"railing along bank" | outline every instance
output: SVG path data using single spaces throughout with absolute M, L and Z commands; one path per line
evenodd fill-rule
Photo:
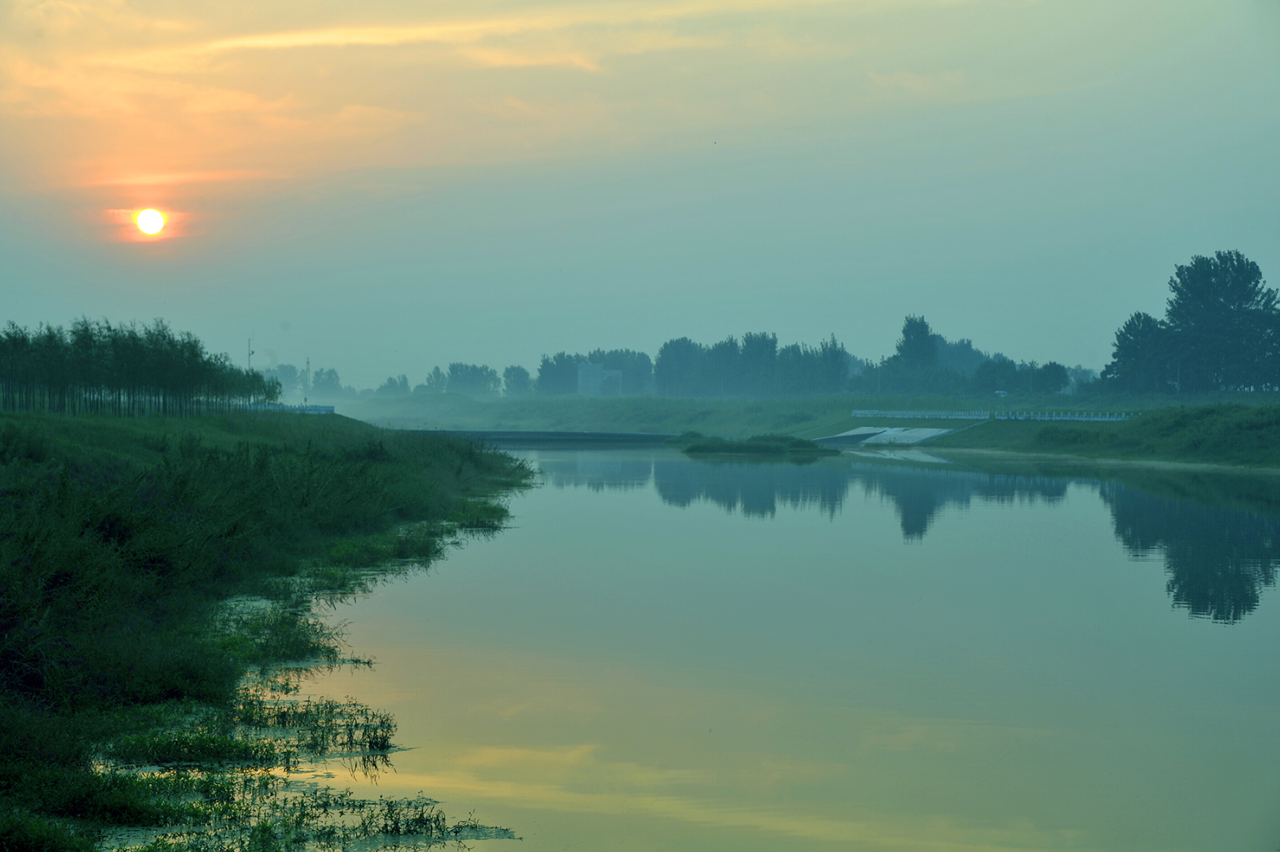
M 852 410 L 852 417 L 863 418 L 931 420 L 974 420 L 1064 421 L 1083 422 L 1117 422 L 1127 420 L 1137 415 L 1131 412 L 1080 412 L 1076 411 L 1056 412 L 1024 411 L 922 411 L 896 410 Z

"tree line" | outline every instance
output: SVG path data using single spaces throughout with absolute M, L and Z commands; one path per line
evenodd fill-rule
M 33 331 L 9 322 L 0 335 L 0 410 L 14 412 L 38 410 L 70 414 L 92 413 L 124 416 L 154 413 L 183 416 L 225 412 L 279 399 L 282 390 L 279 381 L 233 365 L 226 354 L 210 355 L 200 340 L 188 332 L 175 333 L 160 319 L 149 325 L 113 325 L 108 322 L 79 319 L 68 328 L 42 325 Z
M 543 355 L 535 373 L 514 364 L 500 373 L 485 365 L 451 363 L 446 371 L 436 366 L 422 383 L 412 387 L 406 375 L 391 377 L 376 390 L 360 392 L 342 385 L 335 370 L 319 370 L 308 387 L 319 397 L 402 396 L 450 392 L 482 397 L 579 394 L 579 368 L 591 364 L 606 371 L 603 383 L 592 391 L 608 395 L 653 394 L 678 397 L 757 397 L 826 394 L 1034 395 L 1067 392 L 1124 394 L 1280 389 L 1280 309 L 1275 291 L 1267 288 L 1258 265 L 1236 251 L 1221 251 L 1175 267 L 1164 319 L 1136 312 L 1117 330 L 1112 359 L 1100 374 L 1082 366 L 1069 367 L 1057 362 L 1015 361 L 1001 353 L 981 351 L 968 339 L 950 340 L 933 331 L 923 315 L 907 315 L 893 353 L 875 362 L 854 357 L 834 335 L 814 346 L 797 342 L 780 347 L 775 333 L 755 332 L 706 344 L 684 337 L 665 341 L 652 359 L 646 353 L 625 349 Z M 276 375 L 287 392 L 305 384 L 297 369 L 284 364 Z
M 923 316 L 907 316 L 893 354 L 861 371 L 849 381 L 849 392 L 869 394 L 904 393 L 926 393 L 940 395 L 1040 394 L 1055 393 L 1079 386 L 1096 378 L 1096 374 L 1082 367 L 1068 368 L 1059 363 L 1016 362 L 1001 353 L 988 354 L 975 348 L 970 340 L 949 341 L 933 331 Z
M 578 370 L 584 365 L 596 365 L 605 371 L 602 384 L 590 393 L 611 396 L 651 394 L 674 397 L 780 397 L 850 393 L 1051 393 L 1095 378 L 1097 374 L 1082 367 L 1068 368 L 1056 363 L 1015 362 L 998 352 L 990 355 L 974 347 L 970 340 L 951 341 L 932 331 L 924 317 L 907 316 L 894 354 L 874 364 L 853 356 L 833 335 L 815 345 L 796 343 L 779 346 L 776 334 L 755 331 L 707 345 L 683 336 L 663 343 L 653 360 L 646 353 L 625 349 L 543 355 L 535 374 L 518 365 L 508 366 L 500 376 L 492 367 L 454 362 L 445 371 L 437 366 L 415 387 L 404 374 L 390 377 L 375 390 L 359 392 L 342 384 L 336 370 L 317 370 L 309 385 L 297 369 L 286 364 L 269 374 L 280 380 L 286 391 L 309 392 L 321 398 L 405 397 L 448 392 L 480 397 L 556 396 L 583 393 Z
M 1102 372 L 1100 386 L 1108 391 L 1176 393 L 1233 390 L 1255 391 L 1280 389 L 1280 314 L 1276 291 L 1267 287 L 1258 265 L 1237 251 L 1218 251 L 1212 257 L 1194 256 L 1188 264 L 1177 266 L 1167 285 L 1170 291 L 1163 320 L 1142 312 L 1133 313 L 1116 332 L 1112 359 Z

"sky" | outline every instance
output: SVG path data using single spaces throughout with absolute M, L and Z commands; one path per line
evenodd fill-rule
M 345 383 L 367 388 L 402 372 L 414 383 L 453 361 L 535 369 L 542 354 L 626 347 L 654 354 L 663 341 L 683 335 L 707 343 L 751 331 L 777 332 L 781 344 L 837 337 L 854 355 L 873 359 L 891 353 L 906 314 L 923 314 L 937 333 L 1018 359 L 1102 368 L 1116 329 L 1134 310 L 1161 315 L 1174 265 L 1219 250 L 1238 249 L 1280 283 L 1280 2 L 1257 0 L 598 0 L 578 4 L 527 0 L 165 3 L 122 0 L 0 0 L 0 322 L 65 325 L 81 315 L 116 322 L 164 320 L 243 363 L 252 337 L 255 368 L 288 363 L 337 368 Z M 139 209 L 165 212 L 166 229 L 148 238 L 133 223 Z

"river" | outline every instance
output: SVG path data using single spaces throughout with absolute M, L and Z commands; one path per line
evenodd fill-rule
M 356 653 L 376 658 L 376 667 L 330 673 L 312 685 L 318 694 L 354 697 L 397 716 L 401 751 L 377 782 L 378 794 L 430 794 L 450 813 L 512 828 L 524 841 L 486 841 L 483 849 L 562 850 L 1275 850 L 1280 842 L 1280 607 L 1273 587 L 1280 543 L 1279 481 L 1170 473 L 1014 468 L 982 471 L 908 452 L 897 458 L 847 454 L 806 465 L 698 462 L 667 449 L 522 451 L 543 473 L 543 485 L 511 498 L 512 528 L 471 541 L 428 570 L 392 582 L 336 612 Z M 335 768 L 335 784 L 361 784 Z

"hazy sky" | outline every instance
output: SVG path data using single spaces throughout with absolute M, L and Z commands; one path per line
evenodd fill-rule
M 653 353 L 665 339 L 686 335 L 707 343 L 756 329 L 812 344 L 833 332 L 857 356 L 878 357 L 891 351 L 905 313 L 923 313 L 939 333 L 1022 359 L 1103 366 L 1116 328 L 1134 309 L 1160 314 L 1173 265 L 1219 249 L 1240 249 L 1280 285 L 1280 1 L 1271 0 L 669 0 L 551 3 L 528 0 L 160 3 L 123 0 L 0 0 L 0 321 L 65 324 L 80 314 L 120 321 L 162 318 L 242 361 L 250 333 L 262 367 L 278 361 L 337 368 L 346 382 L 368 387 L 403 371 L 416 384 L 436 364 L 461 361 L 536 368 L 540 354 L 627 346 Z M 141 239 L 130 214 L 150 206 L 170 215 L 161 239 Z

